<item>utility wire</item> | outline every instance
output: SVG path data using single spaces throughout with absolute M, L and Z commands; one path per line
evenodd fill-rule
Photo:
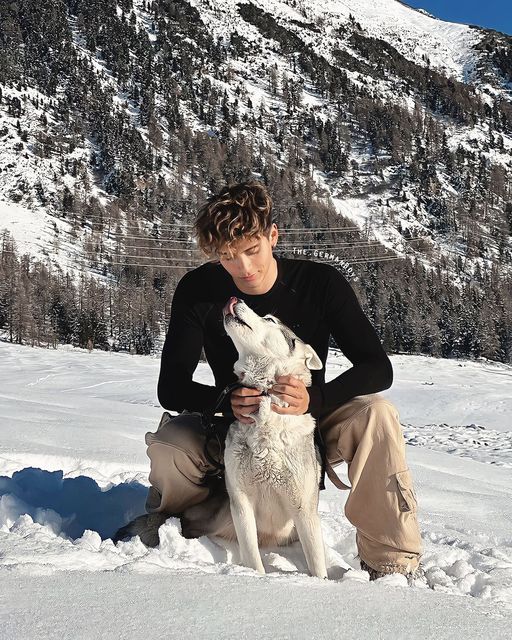
M 110 262 L 105 262 L 97 267 L 82 267 L 68 263 L 69 268 L 78 270 L 89 271 L 92 269 L 100 269 L 103 267 L 119 266 L 124 267 L 135 267 L 161 269 L 182 269 L 189 270 L 210 262 L 218 262 L 216 261 L 208 261 L 200 263 L 191 264 L 184 260 L 182 261 L 173 261 L 173 264 L 148 264 L 138 263 Z M 401 259 L 405 259 L 406 256 L 392 256 L 382 255 L 380 256 L 366 256 L 350 258 L 344 258 L 342 261 L 349 264 L 357 264 L 365 262 L 375 262 Z M 0 250 L 0 257 L 4 254 L 15 254 L 18 252 L 7 250 Z M 182 265 L 182 262 L 188 263 Z M 39 259 L 41 261 L 45 258 Z
M 175 251 L 180 252 L 190 252 L 201 253 L 201 250 L 197 248 L 191 248 L 187 249 L 171 247 L 149 247 L 133 245 L 125 245 L 125 250 L 132 249 L 138 250 L 138 249 L 150 251 L 166 251 L 171 252 Z M 364 241 L 351 243 L 349 242 L 345 243 L 333 244 L 326 245 L 315 243 L 314 247 L 334 247 L 369 246 L 378 244 L 382 244 L 378 241 L 372 241 L 368 242 Z M 278 248 L 304 248 L 298 243 L 279 243 L 275 246 Z M 314 244 L 304 242 L 301 244 Z
M 153 242 L 171 243 L 176 244 L 192 245 L 198 248 L 198 244 L 192 240 L 174 239 L 162 237 L 138 235 L 127 235 L 114 233 L 110 232 L 108 235 L 112 237 L 102 238 L 98 238 L 94 241 L 98 242 L 101 241 L 105 242 L 110 241 L 117 242 L 121 242 L 126 239 L 132 239 Z M 287 234 L 280 233 L 279 238 L 291 242 L 295 240 L 293 236 L 288 237 Z M 311 242 L 316 242 L 312 237 Z M 332 240 L 332 242 L 336 242 L 336 240 Z M 298 241 L 301 238 L 297 238 Z
M 113 262 L 103 265 L 107 266 L 134 267 L 160 269 L 179 269 L 190 270 L 202 265 L 201 264 L 189 265 L 183 265 L 179 264 L 173 265 L 168 264 L 166 265 L 149 264 L 135 263 L 117 263 Z M 386 257 L 388 256 L 376 256 L 372 258 L 368 257 L 364 257 L 360 259 L 347 260 L 343 260 L 343 263 L 352 264 L 360 264 L 368 262 L 380 262 L 393 260 L 404 259 L 404 257 L 400 256 Z
M 318 248 L 322 250 L 349 248 L 359 248 L 361 247 L 383 245 L 381 241 L 376 240 L 374 241 L 359 241 L 340 243 L 331 243 L 327 244 L 302 242 L 302 244 L 298 243 L 289 243 L 279 242 L 276 246 L 278 251 L 280 248 L 293 249 L 315 250 Z M 168 252 L 186 252 L 201 253 L 201 249 L 195 248 L 184 249 L 173 247 L 150 247 L 134 245 L 125 245 L 123 249 L 128 250 L 163 251 Z M 401 238 L 400 240 L 404 242 L 409 242 L 423 240 L 423 237 L 415 238 Z M 109 251 L 109 247 L 104 247 L 103 252 L 114 252 L 118 249 L 113 249 Z M 314 244 L 314 248 L 310 249 L 305 247 L 306 244 Z
M 279 227 L 280 236 L 290 233 L 297 234 L 337 233 L 364 232 L 363 228 L 356 226 L 351 227 L 293 227 L 287 228 L 283 227 Z M 179 231 L 186 232 L 185 229 L 193 229 L 193 225 L 177 223 L 163 223 L 153 222 L 143 219 L 139 221 L 141 225 L 145 223 L 149 225 L 156 225 L 158 232 L 168 231 Z M 114 226 L 119 225 L 126 229 L 134 228 L 138 231 L 145 231 L 139 224 L 135 224 L 132 222 L 105 220 L 105 218 L 100 216 L 87 216 L 85 221 L 98 220 L 105 226 L 113 222 Z M 495 237 L 486 233 L 472 231 L 471 234 L 476 237 L 497 241 Z M 53 218 L 50 219 L 55 219 L 70 223 L 74 221 L 66 218 Z M 129 237 L 111 230 L 106 232 L 112 235 L 123 235 L 123 237 Z M 147 239 L 155 240 L 162 239 L 154 236 L 148 236 Z M 459 232 L 452 232 L 459 236 L 463 235 Z M 75 222 L 83 223 L 75 219 Z M 139 236 L 143 239 L 147 236 Z M 180 241 L 188 242 L 185 239 Z
M 133 258 L 147 260 L 173 260 L 173 262 L 181 262 L 185 261 L 189 262 L 195 257 L 191 256 L 190 258 L 183 257 L 175 258 L 171 256 L 156 256 L 137 254 L 113 253 L 115 258 L 131 259 Z M 297 250 L 297 252 L 304 251 L 317 251 L 319 250 L 325 252 L 333 251 L 333 248 L 327 247 L 328 248 L 321 247 L 320 249 L 299 247 L 295 245 L 288 247 L 281 245 L 281 248 L 288 249 L 288 253 L 293 253 L 292 249 Z M 375 242 L 373 243 L 361 243 L 359 247 L 352 247 L 348 244 L 345 248 L 357 248 L 361 249 L 379 246 L 381 246 L 381 242 Z M 106 251 L 96 253 L 98 258 L 102 257 L 107 260 L 109 259 L 105 254 L 110 254 Z M 192 252 L 192 250 L 175 249 L 163 250 L 167 251 Z M 280 245 L 277 245 L 277 250 L 279 250 Z M 134 247 L 129 247 L 126 249 L 130 249 Z
M 146 241 L 150 242 L 171 243 L 179 246 L 184 245 L 192 245 L 191 249 L 198 248 L 198 244 L 191 240 L 175 239 L 142 235 L 130 235 L 118 234 L 115 232 L 109 232 L 109 238 L 98 238 L 97 241 L 101 241 L 105 243 L 110 241 L 120 243 L 125 239 Z M 403 236 L 399 239 L 404 241 L 419 240 L 430 240 L 438 243 L 448 239 L 439 238 L 437 239 L 430 236 L 419 236 L 415 238 L 407 238 Z M 498 239 L 484 234 L 472 233 L 471 235 L 477 238 L 489 239 L 496 243 Z M 292 242 L 294 237 L 287 237 L 287 233 L 281 232 L 279 237 L 283 239 L 278 245 L 282 246 L 284 241 Z M 340 230 L 335 232 L 337 234 L 347 232 L 351 233 L 351 230 Z M 462 237 L 462 234 L 458 233 L 455 237 Z M 334 239 L 331 244 L 339 244 Z M 355 240 L 352 242 L 359 242 L 359 240 Z M 311 241 L 318 245 L 314 240 Z M 304 235 L 301 231 L 300 235 Z
M 81 221 L 76 220 L 75 222 L 84 228 L 86 223 L 95 224 L 101 224 L 105 227 L 118 227 L 129 229 L 144 230 L 144 222 L 147 225 L 160 232 L 179 231 L 186 233 L 188 229 L 194 229 L 193 225 L 183 225 L 168 223 L 159 223 L 142 220 L 138 223 L 119 220 L 114 221 L 101 218 L 93 218 L 89 217 Z M 313 227 L 285 227 L 277 225 L 280 233 L 286 233 L 290 232 L 299 233 L 318 233 L 334 231 L 359 231 L 362 229 L 358 226 L 346 227 L 333 226 Z M 56 218 L 71 225 L 72 221 L 65 218 Z

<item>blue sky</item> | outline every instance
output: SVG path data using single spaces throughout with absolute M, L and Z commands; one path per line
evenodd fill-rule
M 512 0 L 405 0 L 405 3 L 417 8 L 422 8 L 439 18 L 451 21 L 477 25 L 502 31 L 512 35 Z

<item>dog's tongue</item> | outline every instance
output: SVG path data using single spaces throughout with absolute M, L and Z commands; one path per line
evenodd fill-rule
M 225 315 L 234 315 L 234 307 L 238 300 L 236 297 L 231 297 L 227 303 L 223 310 Z

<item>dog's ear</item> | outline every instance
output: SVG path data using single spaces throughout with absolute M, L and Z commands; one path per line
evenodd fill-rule
M 323 368 L 323 365 L 319 357 L 313 348 L 309 345 L 305 343 L 305 359 L 307 367 L 311 370 L 319 370 Z

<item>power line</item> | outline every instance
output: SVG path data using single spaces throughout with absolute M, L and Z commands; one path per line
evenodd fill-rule
M 136 263 L 110 263 L 104 266 L 126 266 L 162 269 L 170 269 L 174 268 L 185 269 L 193 269 L 208 263 L 208 262 L 195 265 L 189 265 L 185 266 L 179 265 L 160 265 Z M 384 255 L 380 256 L 365 256 L 360 258 L 348 259 L 343 260 L 344 263 L 353 264 L 358 264 L 368 262 L 378 262 L 394 260 L 405 259 L 405 256 L 389 256 Z
M 305 204 L 300 201 L 293 204 L 284 205 L 273 202 L 271 208 L 271 213 L 282 212 L 290 213 L 288 212 L 299 209 L 309 211 L 314 210 L 316 211 L 321 208 L 325 207 L 325 203 L 320 201 L 314 202 L 311 204 Z M 191 205 L 191 209 L 195 211 L 201 209 L 203 206 L 211 196 L 206 196 L 202 199 L 194 202 L 189 198 L 172 198 L 172 204 L 184 204 Z M 166 209 L 167 213 L 173 213 L 172 209 Z M 70 212 L 71 215 L 80 215 L 75 212 Z M 184 215 L 180 210 L 176 215 Z
M 166 261 L 172 260 L 173 262 L 180 263 L 185 262 L 190 263 L 194 258 L 188 258 L 184 257 L 174 258 L 162 256 L 157 256 L 135 255 L 124 254 L 115 256 L 116 258 L 121 259 L 129 259 L 136 258 L 134 259 L 153 260 L 168 260 Z M 104 258 L 107 260 L 109 258 Z
M 325 244 L 315 243 L 315 247 L 334 247 L 369 246 L 378 244 L 382 244 L 376 240 L 374 241 L 358 241 L 332 244 L 334 243 Z M 142 249 L 150 251 L 176 251 L 201 252 L 201 250 L 197 248 L 182 249 L 173 247 L 149 247 L 133 245 L 125 245 L 125 249 Z M 276 248 L 282 247 L 287 248 L 300 247 L 300 243 L 277 243 Z M 303 244 L 307 244 L 305 241 Z
M 284 250 L 290 253 L 297 251 L 315 251 L 330 252 L 338 250 L 353 249 L 361 249 L 373 247 L 382 246 L 380 241 L 356 241 L 352 242 L 325 245 L 316 243 L 314 248 L 310 248 L 294 244 L 281 243 L 277 245 L 277 251 Z M 118 259 L 131 259 L 133 258 L 145 260 L 172 260 L 180 263 L 185 262 L 189 263 L 194 260 L 194 256 L 178 258 L 167 255 L 158 256 L 139 254 L 127 254 L 114 249 L 110 251 L 106 248 L 98 253 L 97 258 L 105 260 L 109 264 L 113 264 L 109 258 L 110 255 Z M 201 253 L 199 249 L 182 249 L 174 247 L 154 247 L 132 246 L 124 246 L 124 250 L 140 249 L 146 251 L 160 251 L 168 253 Z M 405 243 L 423 238 L 416 238 L 404 239 Z
M 98 224 L 117 226 L 137 227 L 140 225 L 156 225 L 162 227 L 179 230 L 193 229 L 194 225 L 177 222 L 163 222 L 147 220 L 143 218 L 127 220 L 120 217 L 114 219 L 110 216 L 102 216 L 99 214 L 88 215 L 80 214 L 71 214 L 75 217 L 64 217 L 50 216 L 50 220 L 57 220 L 71 224 L 75 223 L 82 226 L 87 223 L 92 224 Z
M 108 238 L 101 241 L 106 242 L 108 241 L 121 242 L 126 239 L 166 243 L 171 243 L 179 245 L 193 245 L 190 250 L 200 250 L 196 243 L 192 241 L 176 239 L 169 239 L 153 237 L 149 237 L 138 235 L 132 235 L 128 236 L 119 234 L 111 234 L 118 236 L 115 238 Z M 351 240 L 344 242 L 338 242 L 335 240 L 320 242 L 313 239 L 308 239 L 303 241 L 318 246 L 329 246 L 334 245 L 338 246 L 350 245 L 354 245 L 371 242 L 382 242 L 378 240 Z M 301 239 L 286 238 L 285 233 L 279 236 L 284 239 L 279 244 L 279 246 L 293 246 L 298 243 Z M 413 238 L 400 237 L 399 240 L 406 241 L 427 239 L 426 235 Z M 164 247 L 155 247 L 158 249 Z
M 323 227 L 313 228 L 315 227 L 299 228 L 298 227 L 290 228 L 278 227 L 279 233 L 284 235 L 290 233 L 296 234 L 297 233 L 325 233 L 329 232 L 342 233 L 349 232 L 362 231 L 361 227 L 355 226 L 353 227 Z
M 82 225 L 86 222 L 100 223 L 106 226 L 110 224 L 115 225 L 138 227 L 144 224 L 156 226 L 161 230 L 164 229 L 176 230 L 187 229 L 194 229 L 195 225 L 186 223 L 174 222 L 165 223 L 167 222 L 152 221 L 144 219 L 127 220 L 119 219 L 113 220 L 112 217 L 95 214 L 90 215 L 74 214 L 75 219 L 52 216 L 49 218 L 69 223 L 75 222 Z M 345 226 L 341 227 L 324 226 L 298 227 L 278 227 L 284 232 L 290 231 L 303 232 L 318 232 L 336 230 L 360 230 L 360 227 L 356 226 L 349 227 Z M 82 217 L 82 220 L 77 218 Z
M 96 267 L 89 267 L 87 268 L 67 263 L 68 268 L 83 271 L 89 271 L 92 269 L 100 269 L 104 267 L 120 266 L 121 267 L 135 267 L 159 269 L 183 269 L 187 270 L 194 269 L 210 262 L 215 263 L 215 260 L 194 264 L 190 264 L 183 260 L 178 261 L 174 260 L 172 264 L 153 264 L 116 262 L 105 262 Z M 342 262 L 350 264 L 358 264 L 366 262 L 377 262 L 401 259 L 405 259 L 406 256 L 392 256 L 383 255 L 379 256 L 365 256 L 343 259 Z M 0 252 L 0 256 L 5 253 L 14 254 L 16 251 L 4 250 Z
M 153 224 L 166 227 L 189 228 L 194 228 L 196 223 L 184 222 L 178 219 L 171 222 L 166 222 L 161 219 L 157 219 L 149 220 L 143 217 L 138 218 L 126 213 L 122 214 L 120 213 L 114 216 L 112 214 L 86 213 L 71 213 L 68 215 L 60 217 L 54 215 L 49 218 L 69 222 L 76 222 L 82 224 L 88 221 L 99 221 L 103 223 L 120 224 L 135 224 L 140 223 Z M 312 226 L 304 228 L 318 229 L 328 228 L 328 226 Z M 332 212 L 333 217 L 340 214 Z M 303 227 L 295 227 L 300 230 Z
M 104 233 L 108 236 L 105 238 L 100 237 L 96 240 L 105 242 L 109 241 L 120 242 L 126 239 L 134 239 L 152 242 L 156 242 L 180 244 L 187 244 L 198 245 L 195 239 L 172 238 L 168 238 L 160 236 L 150 235 L 144 235 L 142 232 L 137 234 L 127 234 L 120 232 L 109 230 L 104 230 L 100 233 Z M 327 233 L 327 231 L 319 231 L 301 230 L 294 230 L 292 234 L 287 230 L 280 230 L 279 237 L 284 239 L 293 240 L 296 235 L 308 237 L 310 235 L 321 233 Z M 341 228 L 339 229 L 330 229 L 329 232 L 337 235 L 345 233 L 354 233 L 357 231 L 361 232 L 360 228 Z M 93 232 L 92 228 L 90 231 Z
M 106 227 L 111 225 L 115 227 L 119 226 L 129 230 L 130 229 L 143 230 L 144 222 L 151 225 L 159 231 L 179 231 L 186 232 L 185 229 L 193 229 L 195 225 L 183 225 L 168 223 L 161 223 L 142 220 L 139 224 L 116 221 L 105 220 L 97 217 L 96 221 L 88 219 L 84 221 L 93 224 L 101 224 Z M 361 228 L 357 226 L 347 227 L 334 227 L 330 226 L 320 227 L 282 227 L 278 226 L 279 233 L 315 233 L 342 232 L 361 231 Z M 62 218 L 57 219 L 69 223 L 72 221 Z M 84 222 L 76 221 L 84 228 Z M 119 233 L 109 229 L 108 233 Z
M 114 242 L 120 242 L 125 239 L 132 240 L 139 240 L 151 242 L 170 243 L 181 245 L 198 245 L 194 239 L 189 240 L 138 234 L 134 235 L 129 235 L 112 231 L 107 231 L 108 237 L 103 242 L 113 241 Z M 284 239 L 293 240 L 293 237 L 287 238 L 290 233 L 304 235 L 320 233 L 331 233 L 335 234 L 350 233 L 357 231 L 364 232 L 360 227 L 349 227 L 337 228 L 331 227 L 317 230 L 300 228 L 288 229 L 280 229 L 280 237 Z M 420 236 L 413 238 L 407 238 L 402 236 L 398 240 L 406 242 L 420 240 L 431 240 L 435 242 L 435 238 L 428 236 Z M 472 232 L 474 237 L 494 240 L 496 242 L 497 240 L 489 235 Z M 332 241 L 320 244 L 316 242 L 317 246 L 341 246 L 341 244 Z M 366 241 L 353 240 L 345 244 L 355 244 L 359 242 L 370 242 Z M 284 246 L 283 241 L 279 245 Z M 194 246 L 191 250 L 197 250 Z M 462 237 L 462 234 L 456 234 Z M 442 241 L 441 237 L 438 241 Z M 289 244 L 286 246 L 293 246 Z
M 139 254 L 123 254 L 114 254 L 114 257 L 121 259 L 128 259 L 157 260 L 171 260 L 175 263 L 190 262 L 194 256 L 174 258 L 173 256 L 155 256 Z M 357 248 L 361 249 L 381 246 L 381 242 L 376 242 L 372 243 L 363 243 L 358 247 L 345 247 L 345 249 L 352 248 Z M 98 259 L 102 258 L 108 264 L 112 264 L 106 252 L 99 252 Z M 298 247 L 294 245 L 292 248 L 298 252 L 303 251 L 318 251 L 318 249 L 310 249 L 302 247 Z M 336 247 L 332 248 L 329 247 L 325 248 L 321 247 L 320 251 L 327 253 L 337 249 Z M 190 250 L 176 249 L 172 249 L 167 251 L 181 252 L 193 252 Z M 295 253 L 295 251 L 289 251 L 289 253 Z M 291 249 L 288 247 L 284 247 L 284 249 Z M 323 256 L 322 257 L 327 258 L 327 256 Z
M 360 241 L 328 245 L 316 244 L 314 248 L 309 248 L 295 244 L 291 244 L 279 243 L 276 250 L 284 249 L 289 251 L 293 250 L 302 251 L 318 251 L 329 252 L 350 249 L 361 249 L 373 247 L 382 246 L 380 241 Z M 123 248 L 128 251 L 130 250 L 159 251 L 169 253 L 184 253 L 201 254 L 202 252 L 198 249 L 183 249 L 172 247 L 149 247 L 128 245 Z M 172 256 L 165 255 L 159 256 L 144 255 L 140 254 L 130 255 L 119 252 L 115 249 L 111 251 L 106 248 L 98 253 L 106 259 L 108 259 L 105 254 L 109 255 L 113 254 L 115 257 L 130 258 L 167 259 L 172 259 Z M 405 243 L 424 239 L 420 237 L 418 238 L 403 239 Z
M 120 243 L 125 239 L 146 241 L 150 242 L 171 243 L 179 246 L 184 245 L 197 245 L 194 240 L 175 239 L 141 235 L 129 235 L 119 234 L 115 232 L 108 232 L 111 237 L 103 239 L 98 238 L 98 241 L 108 242 L 109 241 Z M 443 238 L 436 239 L 429 236 L 420 236 L 413 238 L 407 238 L 402 236 L 397 240 L 406 242 L 420 240 L 429 240 L 442 246 Z M 281 231 L 279 237 L 284 240 L 278 244 L 283 247 L 286 240 L 290 243 L 286 246 L 292 246 L 293 237 L 287 238 L 287 233 Z M 491 239 L 496 243 L 497 239 L 486 235 L 475 233 L 471 235 L 477 238 Z M 325 243 L 324 246 L 341 244 L 334 241 Z M 366 241 L 353 240 L 355 241 L 348 241 L 347 244 L 353 244 L 359 242 L 370 242 Z M 352 231 L 344 230 L 335 231 L 336 234 Z M 458 233 L 457 236 L 462 238 L 462 234 Z M 305 230 L 300 230 L 302 236 Z M 316 246 L 321 246 L 319 243 L 315 242 Z M 193 246 L 190 250 L 196 250 Z
M 110 231 L 106 233 L 114 238 L 107 238 L 102 241 L 112 240 L 118 242 L 124 239 L 137 239 L 151 241 L 169 242 L 183 244 L 189 244 L 196 243 L 192 240 L 188 240 L 168 238 L 164 238 L 152 236 L 136 235 L 127 235 L 120 233 Z
M 314 244 L 314 248 L 310 249 L 300 245 L 297 243 L 290 244 L 284 243 L 278 243 L 276 247 L 292 248 L 312 250 L 320 250 L 324 251 L 348 248 L 361 248 L 367 246 L 384 246 L 383 242 L 379 240 L 375 240 L 371 241 L 360 241 L 341 243 L 328 243 L 324 244 L 320 243 L 309 243 Z M 399 240 L 407 243 L 413 241 L 424 240 L 424 237 L 418 237 L 416 238 L 402 238 Z M 305 240 L 302 245 L 308 244 Z
M 129 250 L 136 249 L 134 250 L 143 249 L 149 251 L 154 251 L 177 252 L 200 253 L 200 249 L 194 248 L 187 249 L 172 247 L 145 247 L 129 245 L 125 245 L 124 249 Z M 107 252 L 107 248 L 99 252 L 103 253 Z M 115 248 L 112 252 L 116 252 Z
M 194 265 L 183 265 L 179 264 L 165 265 L 134 263 L 124 263 L 105 263 L 104 266 L 134 267 L 160 269 L 175 269 L 192 270 L 207 263 L 202 263 Z M 377 256 L 373 258 L 364 257 L 366 258 L 348 260 L 343 260 L 343 263 L 352 264 L 360 264 L 370 262 L 380 262 L 392 260 L 405 259 L 401 256 L 390 257 L 384 256 Z M 91 270 L 94 267 L 90 267 Z
M 128 235 L 109 232 L 108 235 L 114 237 L 108 237 L 104 239 L 98 237 L 97 241 L 101 240 L 105 242 L 109 241 L 120 242 L 126 239 L 132 239 L 155 242 L 182 244 L 191 244 L 197 246 L 197 243 L 193 240 L 189 240 L 151 236 L 145 236 L 140 234 L 134 235 Z M 288 238 L 286 233 L 280 233 L 279 237 L 284 239 Z M 291 236 L 288 240 L 289 241 L 295 240 Z
M 359 264 L 371 262 L 381 262 L 395 260 L 402 260 L 406 258 L 406 256 L 389 256 L 391 257 L 383 256 L 375 256 L 377 257 L 367 259 L 363 258 L 359 259 L 355 259 L 347 261 L 350 264 Z
M 290 233 L 296 234 L 321 233 L 347 233 L 359 231 L 363 232 L 363 228 L 356 226 L 351 227 L 289 227 L 291 228 L 280 227 L 279 231 L 282 235 Z M 153 222 L 142 219 L 140 223 L 146 223 L 149 225 L 157 225 L 158 231 L 165 231 L 168 226 L 167 231 L 174 230 L 178 231 L 186 229 L 193 229 L 195 225 L 183 224 L 178 222 L 172 223 L 165 223 Z M 481 232 L 471 231 L 471 235 L 480 238 L 488 239 L 496 241 L 494 236 Z M 128 223 L 121 221 L 114 221 L 115 225 L 119 224 L 124 227 L 131 228 L 143 231 L 138 224 Z M 110 222 L 99 216 L 87 216 L 86 221 L 95 220 L 100 220 L 105 226 Z M 49 218 L 59 220 L 70 223 L 73 221 L 66 218 Z M 123 235 L 113 231 L 106 232 L 113 235 Z M 464 235 L 460 232 L 454 232 L 458 236 Z M 148 239 L 162 239 L 149 236 Z

